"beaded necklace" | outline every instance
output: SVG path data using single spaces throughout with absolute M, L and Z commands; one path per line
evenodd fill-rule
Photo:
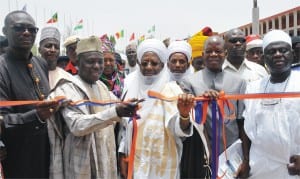
M 37 93 L 38 97 L 40 100 L 44 100 L 45 96 L 42 92 L 40 88 L 40 79 L 37 74 L 35 74 L 33 65 L 31 61 L 27 64 L 28 69 L 30 73 L 31 78 L 32 78 L 35 90 Z

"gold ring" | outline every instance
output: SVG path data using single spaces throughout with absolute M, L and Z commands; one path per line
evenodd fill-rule
M 52 108 L 49 109 L 50 113 L 51 113 L 55 110 Z

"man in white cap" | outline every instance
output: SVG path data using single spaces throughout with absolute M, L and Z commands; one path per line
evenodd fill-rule
M 167 65 L 170 76 L 170 80 L 180 82 L 184 77 L 190 75 L 188 74 L 192 74 L 192 70 L 189 69 L 190 65 L 190 62 L 192 54 L 192 49 L 190 44 L 185 41 L 173 41 L 168 47 L 168 60 Z
M 65 68 L 65 72 L 66 71 L 72 74 L 72 75 L 76 75 L 78 72 L 77 61 L 77 57 L 76 50 L 78 41 L 79 43 L 80 38 L 76 35 L 68 37 L 65 41 L 64 44 L 64 45 L 66 49 L 66 53 L 69 58 L 69 62 Z
M 133 72 L 138 69 L 139 65 L 138 67 L 137 60 L 137 45 L 134 43 L 132 43 L 126 46 L 126 51 L 127 63 L 126 61 L 124 72 L 125 70 L 125 75 L 127 75 Z
M 196 96 L 204 96 L 214 98 L 218 98 L 220 90 L 226 93 L 243 94 L 246 87 L 246 81 L 235 74 L 224 70 L 222 68 L 225 58 L 224 40 L 218 36 L 209 36 L 204 44 L 203 57 L 203 61 L 205 65 L 204 69 L 197 72 L 184 79 L 181 85 L 185 91 Z M 181 167 L 182 178 L 207 178 L 210 176 L 209 161 L 211 155 L 208 149 L 212 139 L 213 134 L 212 133 L 212 116 L 211 112 L 208 112 L 205 126 L 193 122 L 195 132 L 194 132 L 192 136 L 184 141 L 183 153 L 182 158 Z M 220 144 L 220 152 L 221 152 L 240 138 L 245 143 L 244 147 L 247 148 L 247 142 L 248 142 L 243 129 L 243 120 L 242 116 L 244 105 L 242 101 L 232 100 L 230 101 L 234 106 L 236 115 L 233 121 L 227 118 L 223 119 L 226 120 L 225 129 L 227 141 L 227 146 L 224 146 L 222 142 Z M 240 177 L 246 177 L 249 170 L 249 158 L 248 153 L 245 153 L 243 163 L 241 168 Z M 226 116 L 230 116 L 230 111 L 226 110 Z M 207 133 L 207 139 L 205 138 L 203 133 Z
M 300 100 L 297 98 L 290 99 L 286 98 L 266 99 L 245 100 L 246 109 L 244 114 L 245 120 L 245 132 L 251 141 L 250 156 L 251 171 L 250 172 L 251 177 L 256 178 L 299 178 L 300 172 L 300 131 L 299 133 L 300 125 L 299 121 L 300 117 Z M 291 71 L 291 65 L 293 61 L 293 55 L 291 39 L 287 33 L 281 30 L 272 30 L 265 35 L 263 39 L 263 56 L 266 64 L 270 72 L 270 76 L 249 84 L 246 89 L 246 93 L 273 93 L 296 92 L 300 92 L 300 82 L 299 84 L 300 74 L 296 71 Z
M 38 50 L 42 57 L 47 61 L 48 65 L 48 70 L 49 70 L 48 74 L 50 89 L 52 89 L 61 78 L 68 79 L 73 77 L 73 76 L 62 69 L 57 67 L 57 61 L 59 56 L 60 50 L 60 33 L 58 29 L 54 27 L 48 27 L 42 28 L 41 32 L 40 41 Z
M 181 137 L 189 137 L 192 133 L 190 122 L 189 112 L 193 105 L 193 95 L 184 94 L 178 85 L 174 82 L 168 83 L 169 79 L 164 68 L 167 58 L 167 49 L 161 40 L 154 39 L 147 39 L 138 46 L 137 52 L 138 62 L 140 69 L 132 73 L 128 76 L 133 75 L 130 82 L 125 85 L 124 90 L 126 94 L 125 99 L 130 98 L 145 98 L 145 102 L 141 103 L 141 108 L 138 112 L 140 118 L 137 122 L 138 127 L 135 148 L 133 178 L 179 178 L 180 174 L 179 170 L 180 158 L 182 150 L 182 141 Z M 124 119 L 123 124 L 127 131 L 121 131 L 123 134 L 119 149 L 119 152 L 123 154 L 122 158 L 130 153 L 133 127 L 129 119 Z M 175 96 L 179 95 L 178 101 L 168 102 L 150 98 L 147 94 L 148 90 L 153 90 L 161 93 L 167 96 Z M 127 167 L 125 161 L 120 159 L 121 167 L 121 176 L 127 178 Z
M 128 103 L 123 103 L 116 105 L 101 106 L 91 105 L 67 106 L 59 111 L 62 119 L 53 117 L 49 120 L 48 128 L 51 147 L 51 153 L 50 178 L 117 178 L 117 172 L 116 151 L 114 133 L 114 124 L 122 119 L 120 117 L 132 117 L 138 104 L 132 103 L 136 100 L 129 100 Z M 103 70 L 103 55 L 101 47 L 101 42 L 99 38 L 95 36 L 91 36 L 78 42 L 77 48 L 79 73 L 74 77 L 72 81 L 64 80 L 59 81 L 58 85 L 50 95 L 50 99 L 59 96 L 64 96 L 68 99 L 75 101 L 84 100 L 90 100 L 105 101 L 116 100 L 116 98 L 99 79 L 99 77 Z
M 262 59 L 263 50 L 262 49 L 262 40 L 259 35 L 251 34 L 246 37 L 246 58 L 250 61 L 257 63 L 263 66 L 264 68 L 264 61 Z
M 238 74 L 240 76 L 248 82 L 254 81 L 264 77 L 268 75 L 264 67 L 248 60 L 245 56 L 246 44 L 246 40 L 245 35 L 243 31 L 237 28 L 228 31 L 225 35 L 225 42 L 226 58 L 223 65 L 223 69 L 230 72 Z

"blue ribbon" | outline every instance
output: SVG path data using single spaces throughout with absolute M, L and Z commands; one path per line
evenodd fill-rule
M 212 178 L 215 179 L 217 178 L 217 161 L 218 159 L 217 154 L 218 156 L 217 147 L 217 130 L 218 126 L 217 121 L 217 115 L 216 117 L 217 111 L 217 105 L 216 100 L 212 100 L 211 102 L 212 112 Z
M 74 106 L 76 106 L 77 107 L 85 105 L 90 106 L 104 106 L 108 105 L 117 104 L 115 102 L 107 103 L 103 104 L 89 101 L 85 101 L 85 102 L 80 103 Z
M 201 101 L 197 101 L 195 107 L 194 106 L 195 116 L 195 120 L 197 124 L 201 124 L 202 120 L 202 116 L 203 112 L 202 105 L 203 103 Z

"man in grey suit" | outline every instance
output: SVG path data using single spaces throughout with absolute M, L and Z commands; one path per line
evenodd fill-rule
M 235 74 L 221 69 L 225 59 L 224 40 L 218 36 L 211 36 L 206 40 L 204 48 L 203 57 L 205 68 L 184 79 L 181 85 L 184 90 L 197 96 L 203 95 L 212 98 L 217 98 L 221 90 L 228 94 L 244 94 L 247 82 Z M 186 139 L 184 143 L 182 165 L 182 177 L 192 178 L 196 177 L 203 178 L 208 174 L 203 172 L 208 170 L 204 168 L 208 163 L 209 157 L 208 150 L 212 137 L 212 128 L 211 111 L 208 111 L 207 120 L 204 126 L 204 133 L 199 124 L 194 123 L 194 127 L 197 132 L 194 132 L 192 137 Z M 231 101 L 235 108 L 235 120 L 224 119 L 226 122 L 225 126 L 226 130 L 227 146 L 223 146 L 222 141 L 220 144 L 220 153 L 239 138 L 243 141 L 243 147 L 244 159 L 241 167 L 240 176 L 243 177 L 247 176 L 249 172 L 249 141 L 243 129 L 243 122 L 242 113 L 244 109 L 244 105 L 242 101 L 231 100 Z M 207 134 L 204 140 L 201 133 Z M 203 170 L 199 170 L 199 165 L 203 166 Z M 230 112 L 225 110 L 227 116 Z

